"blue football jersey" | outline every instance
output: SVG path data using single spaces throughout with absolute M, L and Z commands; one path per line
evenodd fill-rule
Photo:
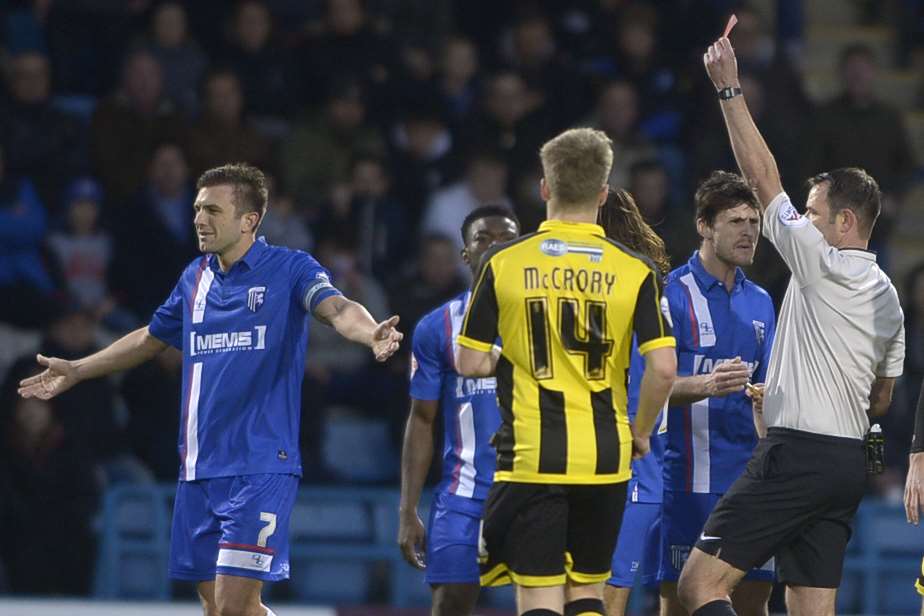
M 775 316 L 773 304 L 767 292 L 747 279 L 739 268 L 731 293 L 703 267 L 697 250 L 688 262 L 668 275 L 664 293 L 669 303 L 677 345 L 678 377 L 709 374 L 717 364 L 739 357 L 750 367 L 752 383 L 764 382 L 775 331 Z M 664 479 L 667 490 L 723 494 L 743 470 L 757 442 L 751 401 L 743 391 L 722 397 L 707 398 L 690 405 L 669 407 L 668 416 L 668 437 L 664 460 Z
M 485 499 L 492 483 L 495 467 L 495 451 L 489 441 L 500 426 L 501 420 L 496 395 L 496 383 L 494 378 L 464 378 L 456 372 L 454 361 L 456 344 L 470 295 L 466 292 L 423 317 L 415 328 L 412 345 L 410 395 L 417 400 L 438 400 L 444 426 L 442 477 L 437 489 L 454 495 L 476 499 Z
M 301 407 L 301 390 L 310 314 L 323 299 L 340 293 L 330 282 L 328 273 L 309 254 L 266 244 L 261 238 L 224 274 L 215 255 L 200 256 L 185 269 L 169 298 L 156 310 L 149 325 L 150 334 L 183 351 L 183 373 L 179 443 L 180 479 L 189 481 L 214 477 L 268 473 L 302 474 L 298 439 Z
M 661 503 L 663 490 L 663 461 L 667 427 L 662 410 L 656 421 L 655 427 L 650 439 L 650 453 L 639 460 L 633 460 L 631 464 L 632 474 L 628 487 L 627 498 L 630 502 Z M 633 337 L 628 384 L 627 410 L 630 421 L 634 422 L 637 411 L 640 386 L 645 367 L 645 358 L 639 354 L 635 337 Z

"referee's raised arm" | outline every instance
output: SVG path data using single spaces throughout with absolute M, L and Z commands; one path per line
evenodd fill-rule
M 777 164 L 767 145 L 755 124 L 746 103 L 740 86 L 736 58 L 730 41 L 726 38 L 721 38 L 708 48 L 703 58 L 708 75 L 716 88 L 734 154 L 743 176 L 755 186 L 762 211 L 766 209 L 774 198 L 783 191 Z

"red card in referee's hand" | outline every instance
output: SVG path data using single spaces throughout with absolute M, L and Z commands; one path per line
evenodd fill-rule
M 732 14 L 729 19 L 725 28 L 722 38 L 727 38 L 734 27 L 738 21 L 736 15 Z

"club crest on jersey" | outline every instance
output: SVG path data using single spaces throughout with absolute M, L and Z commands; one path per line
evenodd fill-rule
M 264 286 L 252 287 L 248 289 L 247 304 L 250 311 L 257 312 L 264 302 L 266 289 L 265 285 Z
M 753 320 L 752 322 L 758 344 L 762 344 L 765 339 L 765 333 L 766 327 L 764 322 L 756 320 Z

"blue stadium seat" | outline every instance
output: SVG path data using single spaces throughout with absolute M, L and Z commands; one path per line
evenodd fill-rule
M 388 424 L 384 419 L 366 419 L 353 416 L 334 416 L 328 418 L 324 425 L 323 454 L 324 466 L 332 473 L 345 480 L 360 482 L 378 482 L 395 478 L 397 469 L 397 456 L 392 442 Z
M 298 600 L 315 603 L 340 604 L 361 604 L 369 598 L 372 584 L 371 563 L 363 562 L 314 560 L 300 557 L 291 561 L 291 575 L 290 588 L 294 597 Z
M 878 505 L 870 505 L 867 525 L 864 531 L 867 537 L 871 538 L 880 553 L 886 555 L 900 555 L 919 556 L 924 548 L 924 527 L 908 525 L 903 508 Z

